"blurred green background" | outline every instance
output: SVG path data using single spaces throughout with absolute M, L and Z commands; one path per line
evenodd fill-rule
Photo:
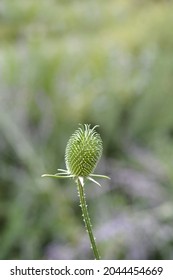
M 81 216 L 76 187 L 72 180 L 58 180 L 40 177 L 44 173 L 56 173 L 56 168 L 65 168 L 64 159 L 64 152 L 68 139 L 80 123 L 100 124 L 99 130 L 104 144 L 104 153 L 96 171 L 111 177 L 111 181 L 99 180 L 103 187 L 99 188 L 90 182 L 86 186 L 86 194 L 94 232 L 103 259 L 173 259 L 173 71 L 173 38 L 172 34 L 173 24 L 173 1 L 160 0 L 119 0 L 115 1 L 95 0 L 80 1 L 76 0 L 1 0 L 0 5 L 0 259 L 93 259 L 92 254 Z

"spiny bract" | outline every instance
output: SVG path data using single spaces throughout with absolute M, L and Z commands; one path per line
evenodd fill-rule
M 90 175 L 94 170 L 101 156 L 103 148 L 101 136 L 94 130 L 98 126 L 94 126 L 91 130 L 90 125 L 85 124 L 85 125 L 78 128 L 70 138 L 68 142 L 66 147 L 65 158 L 66 165 L 68 172 L 74 176 L 86 177 Z

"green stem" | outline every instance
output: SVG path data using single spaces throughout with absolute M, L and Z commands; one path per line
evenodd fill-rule
M 86 199 L 85 200 L 84 185 L 83 187 L 79 179 L 78 179 L 76 180 L 79 194 L 80 199 L 80 203 L 82 211 L 82 213 L 84 221 L 86 228 L 87 231 L 89 236 L 94 255 L 96 260 L 99 260 L 100 258 L 100 257 L 95 240 L 92 230 L 92 227 L 89 215 L 87 208 Z

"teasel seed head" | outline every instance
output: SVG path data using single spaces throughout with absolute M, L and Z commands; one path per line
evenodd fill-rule
M 62 169 L 58 169 L 58 173 L 54 174 L 43 174 L 42 177 L 65 178 L 72 178 L 76 181 L 80 181 L 81 185 L 84 186 L 85 178 L 95 183 L 100 186 L 101 186 L 93 177 L 108 179 L 110 179 L 107 175 L 92 174 L 102 154 L 103 147 L 102 140 L 99 134 L 94 129 L 99 126 L 97 125 L 91 129 L 89 124 L 84 124 L 79 127 L 70 138 L 67 144 L 65 154 L 65 161 L 67 170 Z
M 66 165 L 68 172 L 74 176 L 86 177 L 90 175 L 94 170 L 101 156 L 103 148 L 102 140 L 100 136 L 94 129 L 98 126 L 94 126 L 91 130 L 90 125 L 86 124 L 78 128 L 70 138 L 67 144 L 65 154 L 65 159 Z

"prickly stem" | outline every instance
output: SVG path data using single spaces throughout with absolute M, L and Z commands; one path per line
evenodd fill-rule
M 95 238 L 93 234 L 92 227 L 88 211 L 85 196 L 84 189 L 84 185 L 82 185 L 79 179 L 76 180 L 79 196 L 80 200 L 80 204 L 82 211 L 82 216 L 85 224 L 86 230 L 89 236 L 92 250 L 93 250 L 94 255 L 96 260 L 99 260 L 100 258 L 100 257 L 95 240 Z

